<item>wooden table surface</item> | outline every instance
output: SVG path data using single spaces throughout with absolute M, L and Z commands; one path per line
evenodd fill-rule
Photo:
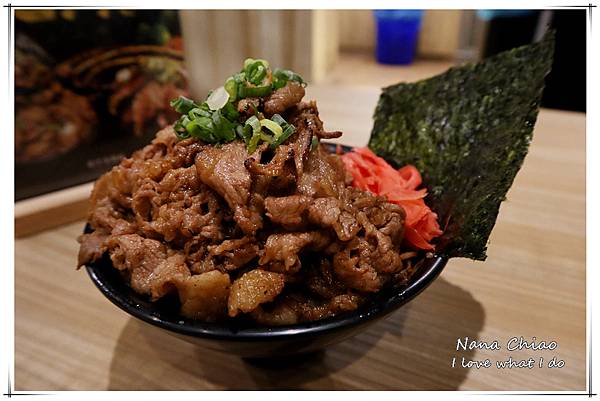
M 420 296 L 384 321 L 325 352 L 278 362 L 250 363 L 235 357 L 200 349 L 156 329 L 150 328 L 115 307 L 99 293 L 84 271 L 74 271 L 78 246 L 75 239 L 82 229 L 83 222 L 67 225 L 16 241 L 16 278 L 15 385 L 17 390 L 122 390 L 280 389 L 344 389 L 579 390 L 586 389 L 585 318 L 585 114 L 541 110 L 530 152 L 503 206 L 491 238 L 488 260 L 484 263 L 459 259 L 451 260 L 442 275 Z M 326 127 L 346 131 L 341 141 L 351 145 L 365 145 L 371 128 L 371 114 L 378 95 L 376 87 L 319 87 L 308 92 L 318 101 Z M 544 357 L 544 364 L 555 356 L 565 362 L 562 368 L 509 369 L 460 367 L 460 359 L 504 361 L 511 356 L 515 360 Z M 513 336 L 558 342 L 554 351 L 507 351 L 506 342 Z M 457 337 L 488 341 L 498 340 L 502 350 L 480 350 L 456 351 Z M 451 368 L 451 361 L 456 355 L 459 366 Z

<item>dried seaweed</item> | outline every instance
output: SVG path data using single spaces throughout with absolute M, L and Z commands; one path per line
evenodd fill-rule
M 500 206 L 527 154 L 544 86 L 544 77 L 550 72 L 554 50 L 554 31 L 549 31 L 541 41 L 498 54 L 479 63 L 457 66 L 440 75 L 414 83 L 403 83 L 384 88 L 374 115 L 374 126 L 369 145 L 376 153 L 396 165 L 413 164 L 422 172 L 424 182 L 430 192 L 426 201 L 439 216 L 444 233 L 437 246 L 438 254 L 454 257 L 466 257 L 478 260 L 485 260 L 488 239 L 497 217 Z

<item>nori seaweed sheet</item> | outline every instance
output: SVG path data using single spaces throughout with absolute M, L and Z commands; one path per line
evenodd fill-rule
M 554 32 L 549 30 L 541 41 L 498 54 L 479 63 L 457 66 L 435 77 L 414 83 L 402 83 L 384 88 L 375 111 L 374 124 L 369 146 L 373 151 L 395 165 L 413 164 L 418 168 L 429 191 L 426 202 L 438 215 L 444 232 L 436 247 L 436 253 L 450 257 L 465 257 L 477 260 L 485 260 L 488 239 L 497 217 L 500 207 L 528 151 L 544 85 L 544 77 L 550 72 L 554 50 Z

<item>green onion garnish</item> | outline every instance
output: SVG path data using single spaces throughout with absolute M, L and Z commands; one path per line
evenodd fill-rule
M 286 85 L 288 81 L 294 81 L 298 83 L 303 86 L 306 86 L 306 83 L 301 76 L 290 70 L 282 69 L 276 69 L 273 73 L 273 85 L 274 89 L 278 89 Z
M 259 131 L 261 128 L 260 121 L 256 116 L 252 116 L 246 120 L 245 124 L 246 126 L 250 126 L 253 130 L 254 131 Z
M 212 118 L 215 129 L 215 136 L 220 139 L 220 142 L 229 142 L 235 139 L 236 135 L 236 130 L 237 123 L 232 122 L 225 118 L 219 110 L 218 110 L 213 113 Z
M 222 108 L 229 102 L 230 96 L 228 92 L 226 91 L 224 87 L 219 87 L 210 93 L 205 102 L 212 111 L 223 109 Z
M 244 140 L 247 144 L 246 135 L 246 134 L 244 130 L 245 127 L 242 125 L 240 124 L 236 126 L 235 130 L 236 134 L 239 138 Z M 250 134 L 251 136 L 251 131 L 248 131 Z
M 194 119 L 198 117 L 210 117 L 211 115 L 210 110 L 209 112 L 208 107 L 203 108 L 201 107 L 205 105 L 204 104 L 200 107 L 196 107 L 192 109 L 188 112 L 190 119 Z
M 192 109 L 199 106 L 194 103 L 194 101 L 183 96 L 179 96 L 179 98 L 171 101 L 170 104 L 175 110 L 176 112 L 181 113 L 187 113 Z
M 279 114 L 275 114 L 272 116 L 272 120 L 276 123 L 283 127 L 284 125 L 288 124 L 283 117 L 282 118 Z
M 241 70 L 249 74 L 251 73 L 260 66 L 264 67 L 266 69 L 270 68 L 269 67 L 269 62 L 263 59 L 258 59 L 248 58 L 244 61 L 243 70 Z
M 237 110 L 233 104 L 231 103 L 227 103 L 221 110 L 223 114 L 228 120 L 237 122 L 239 118 L 239 114 Z
M 231 102 L 236 100 L 238 90 L 237 87 L 237 83 L 233 77 L 229 77 L 225 83 L 224 87 L 228 94 L 229 94 Z
M 181 140 L 189 138 L 191 136 L 189 132 L 187 131 L 185 127 L 190 121 L 190 120 L 187 115 L 182 115 L 174 125 L 174 129 L 179 140 L 180 139 Z
M 282 126 L 277 123 L 277 122 L 267 119 L 263 119 L 259 121 L 261 126 L 266 128 L 273 133 L 274 137 L 277 138 L 281 136 L 283 132 Z
M 261 132 L 260 138 L 265 142 L 269 143 L 269 144 L 273 143 L 274 140 L 273 137 L 263 132 Z
M 210 93 L 205 102 L 198 104 L 192 100 L 182 96 L 174 100 L 169 104 L 181 115 L 174 125 L 174 129 L 178 138 L 183 139 L 192 137 L 211 144 L 230 142 L 238 138 L 243 139 L 246 144 L 249 153 L 253 153 L 261 141 L 268 143 L 271 148 L 275 148 L 288 139 L 295 131 L 294 126 L 285 121 L 283 117 L 277 114 L 273 115 L 270 119 L 258 119 L 262 115 L 254 104 L 250 104 L 255 114 L 248 118 L 244 123 L 240 123 L 240 114 L 237 110 L 237 102 L 241 99 L 251 97 L 266 97 L 276 90 L 283 87 L 290 81 L 296 82 L 303 86 L 307 85 L 302 77 L 292 71 L 283 69 L 270 70 L 269 63 L 265 60 L 249 58 L 245 60 L 243 68 L 239 73 L 233 75 L 227 79 L 223 86 Z
M 261 138 L 261 131 L 254 131 L 250 140 L 247 146 L 247 150 L 249 154 L 253 154 L 256 149 Z
M 213 134 L 214 132 L 214 128 L 211 119 L 206 117 L 200 117 L 196 119 L 189 122 L 185 127 L 190 136 L 196 138 L 200 139 L 205 142 L 212 144 L 217 142 L 217 140 Z
M 295 131 L 295 127 L 287 122 L 278 114 L 273 114 L 272 120 L 282 128 L 281 134 L 275 136 L 274 141 L 270 144 L 271 148 L 275 148 L 289 138 Z
M 250 87 L 243 85 L 238 85 L 238 96 L 241 100 L 242 98 L 255 97 L 263 97 L 269 95 L 272 91 L 271 85 L 260 86 L 254 87 Z
M 255 85 L 260 85 L 263 81 L 267 75 L 268 64 L 262 60 L 256 60 L 252 62 L 244 69 L 249 82 Z

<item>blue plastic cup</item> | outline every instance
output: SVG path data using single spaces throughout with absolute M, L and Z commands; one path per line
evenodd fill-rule
M 416 50 L 423 12 L 422 10 L 376 10 L 374 13 L 376 21 L 377 37 L 376 54 L 376 58 L 379 63 L 388 64 L 410 64 L 413 62 Z

